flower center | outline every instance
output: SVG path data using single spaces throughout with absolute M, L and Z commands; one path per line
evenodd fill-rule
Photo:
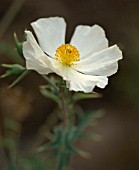
M 76 62 L 80 60 L 80 59 L 79 55 L 80 56 L 79 52 L 76 47 L 75 47 L 70 44 L 62 44 L 61 46 L 57 48 L 56 53 L 55 55 L 57 60 L 58 60 L 64 64 L 67 65 L 71 65 L 75 63 L 73 62 Z

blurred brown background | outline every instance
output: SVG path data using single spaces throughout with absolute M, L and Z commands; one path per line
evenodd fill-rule
M 2 34 L 3 28 L 0 24 L 0 42 L 3 43 L 5 42 L 9 44 L 14 48 L 13 37 L 13 32 L 16 32 L 20 39 L 22 40 L 23 32 L 26 28 L 31 30 L 30 23 L 35 20 L 41 17 L 57 16 L 61 16 L 65 18 L 67 22 L 67 42 L 70 38 L 76 25 L 81 24 L 85 24 L 89 25 L 98 24 L 104 28 L 111 45 L 117 44 L 123 52 L 124 57 L 122 61 L 119 62 L 120 67 L 118 73 L 109 79 L 109 85 L 104 90 L 96 89 L 95 90 L 103 94 L 103 99 L 98 99 L 79 102 L 85 110 L 105 108 L 105 115 L 98 123 L 95 127 L 88 129 L 88 131 L 93 131 L 101 135 L 101 142 L 93 142 L 89 140 L 80 142 L 80 147 L 92 153 L 91 159 L 86 160 L 82 158 L 75 157 L 72 162 L 73 169 L 80 170 L 126 170 L 139 170 L 139 1 L 137 0 L 57 0 L 21 0 L 17 5 L 21 7 L 6 30 Z M 29 147 L 37 130 L 46 119 L 48 114 L 53 110 L 54 105 L 55 104 L 41 96 L 38 89 L 38 85 L 45 83 L 35 72 L 33 74 L 29 75 L 23 80 L 13 89 L 5 93 L 6 86 L 12 82 L 16 77 L 12 77 L 0 80 L 0 100 L 1 112 L 11 112 L 16 118 L 22 122 L 21 139 L 21 144 L 24 149 Z M 13 2 L 12 0 L 0 0 L 0 21 L 3 18 Z M 0 63 L 14 63 L 11 55 L 6 52 L 5 48 L 1 47 L 0 52 Z M 0 68 L 0 74 L 4 73 L 4 69 Z M 22 63 L 24 61 L 18 61 Z M 15 11 L 17 7 L 15 6 Z

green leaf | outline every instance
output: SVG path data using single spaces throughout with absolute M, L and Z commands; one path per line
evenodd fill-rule
M 48 143 L 41 146 L 36 149 L 37 152 L 41 152 L 47 150 L 47 151 L 53 149 L 53 145 L 54 146 L 52 142 L 50 143 Z
M 44 86 L 40 86 L 40 90 L 41 94 L 45 96 L 46 97 L 50 98 L 51 99 L 55 102 L 56 102 L 60 107 L 61 103 L 59 99 L 58 94 L 53 91 L 53 89 L 51 89 L 52 87 L 48 85 Z
M 87 113 L 86 113 L 80 117 L 80 120 L 79 118 L 78 123 L 76 127 L 75 137 L 78 138 L 83 136 L 81 135 L 84 135 L 83 131 L 87 128 L 87 127 L 92 125 L 93 121 L 95 121 L 99 118 L 101 118 L 105 115 L 104 114 L 103 110 L 97 110 L 99 111 L 95 111 Z
M 75 102 L 80 100 L 87 99 L 99 98 L 103 96 L 102 95 L 98 93 L 94 92 L 90 93 L 75 93 L 73 97 L 73 99 Z
M 61 140 L 62 133 L 62 129 L 60 127 L 56 127 L 54 130 L 55 137 L 54 138 L 50 143 L 45 144 L 41 146 L 36 150 L 39 152 L 41 152 L 45 150 L 49 150 L 55 148 L 57 148 L 60 144 L 59 143 Z
M 76 129 L 77 127 L 77 134 L 79 134 L 88 126 L 89 126 L 92 121 L 92 119 L 93 119 L 95 114 L 96 114 L 95 110 L 94 112 L 92 112 L 88 114 L 83 115 L 80 119 L 78 124 L 77 125 Z
M 87 133 L 88 138 L 96 142 L 100 142 L 102 140 L 102 136 L 98 134 L 94 134 L 93 132 L 93 134 L 89 133 L 88 135 Z
M 25 70 L 14 82 L 13 80 L 13 84 L 12 82 L 8 87 L 8 88 L 12 88 L 13 87 L 21 81 L 30 71 L 29 70 Z
M 88 159 L 92 156 L 89 155 L 91 154 L 82 150 L 76 149 L 76 153 L 80 155 L 82 157 L 86 159 Z
M 1 66 L 8 69 L 2 76 L 1 74 L 1 78 L 3 78 L 13 75 L 19 75 L 25 71 L 25 68 L 22 66 L 18 64 L 2 64 Z

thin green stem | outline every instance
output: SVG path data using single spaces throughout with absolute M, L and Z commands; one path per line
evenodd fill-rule
M 64 169 L 66 165 L 66 161 L 68 154 L 67 156 L 67 151 L 66 138 L 67 132 L 69 129 L 69 112 L 67 98 L 66 92 L 67 92 L 65 88 L 61 87 L 60 96 L 61 106 L 61 110 L 63 114 L 63 126 L 62 135 L 60 139 L 60 143 L 59 150 L 57 156 L 56 166 L 56 170 L 64 170 Z
M 61 143 L 58 155 L 57 156 L 57 165 L 56 170 L 63 170 L 65 165 L 65 158 L 66 160 L 65 155 L 66 157 L 65 152 L 65 148 L 66 150 L 65 145 L 65 136 L 64 132 L 65 134 L 64 130 L 61 138 Z
M 64 92 L 63 90 L 61 93 L 61 103 L 63 114 L 63 127 L 65 130 L 68 126 L 69 122 L 69 115 L 67 107 L 68 102 L 67 104 L 66 99 Z
M 22 80 L 29 72 L 29 70 L 25 70 L 13 83 L 9 86 L 8 87 L 8 88 L 12 88 L 14 86 L 18 83 L 21 81 L 19 80 Z
M 44 79 L 54 87 L 57 91 L 58 93 L 59 89 L 50 79 L 50 78 L 44 75 L 41 75 Z

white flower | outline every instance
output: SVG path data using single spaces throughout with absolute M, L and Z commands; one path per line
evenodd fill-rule
M 50 18 L 44 18 L 40 19 L 35 22 L 30 23 L 34 30 L 38 39 L 39 45 L 36 41 L 33 35 L 30 31 L 25 31 L 27 35 L 27 41 L 23 43 L 23 53 L 26 60 L 26 65 L 27 69 L 36 70 L 38 73 L 43 74 L 55 73 L 61 76 L 66 82 L 67 87 L 71 90 L 76 91 L 82 91 L 86 93 L 91 92 L 94 88 L 96 86 L 103 88 L 108 84 L 108 79 L 107 77 L 117 72 L 118 66 L 118 60 L 122 59 L 122 53 L 116 45 L 108 47 L 108 41 L 105 36 L 105 32 L 101 27 L 97 25 L 91 26 L 80 25 L 76 27 L 75 31 L 71 40 L 69 44 L 65 44 L 66 23 L 63 18 L 59 17 L 52 17 Z

